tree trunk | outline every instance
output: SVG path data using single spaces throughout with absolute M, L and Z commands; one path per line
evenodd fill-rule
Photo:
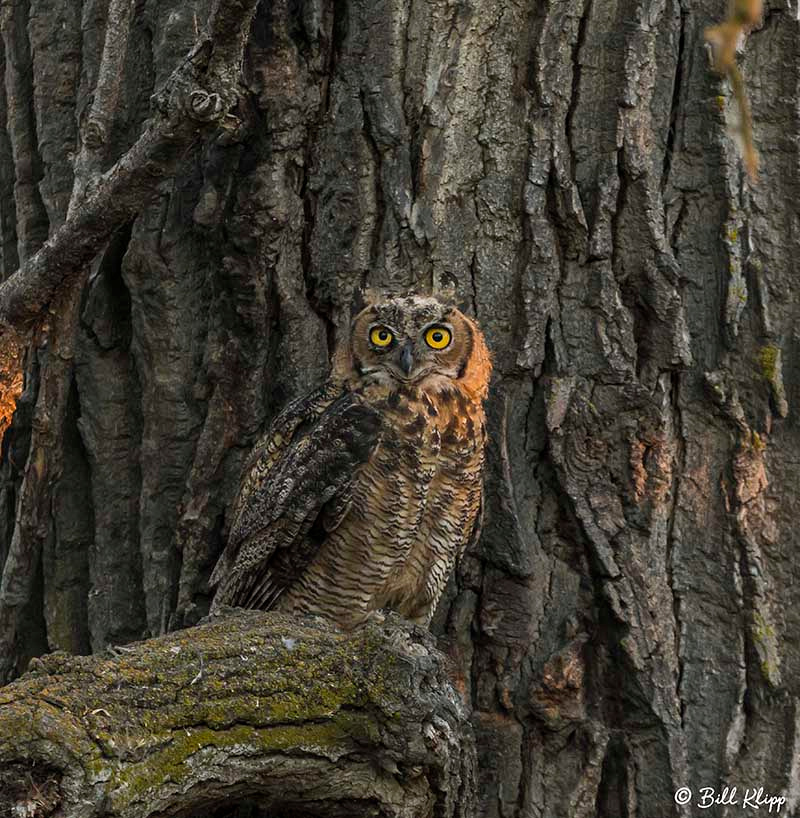
M 786 796 L 789 815 L 800 803 L 800 630 L 793 562 L 798 544 L 798 300 L 792 296 L 799 239 L 794 217 L 800 184 L 798 94 L 800 31 L 795 8 L 771 5 L 741 56 L 762 167 L 758 182 L 747 181 L 730 131 L 730 87 L 710 72 L 702 32 L 725 13 L 724 2 L 550 0 L 509 3 L 496 0 L 277 0 L 259 5 L 246 53 L 239 128 L 220 129 L 188 150 L 179 173 L 158 183 L 157 198 L 115 233 L 83 284 L 75 325 L 56 321 L 34 337 L 15 419 L 3 442 L 0 560 L 10 551 L 14 529 L 37 559 L 19 595 L 14 668 L 51 649 L 82 654 L 197 623 L 210 606 L 208 579 L 225 537 L 240 467 L 256 437 L 286 401 L 318 382 L 362 288 L 449 290 L 482 325 L 495 359 L 484 528 L 480 543 L 465 559 L 433 624 L 471 708 L 478 749 L 478 813 L 483 816 L 664 816 L 696 812 L 700 787 L 757 787 Z M 0 95 L 0 255 L 6 276 L 25 263 L 66 218 L 77 135 L 97 80 L 108 3 L 101 0 L 6 0 L 2 46 L 6 81 Z M 183 59 L 209 15 L 211 0 L 137 0 L 107 156 L 110 165 L 140 136 L 153 94 Z M 51 467 L 27 515 L 17 512 L 21 487 L 44 459 Z M 64 413 L 42 432 L 45 387 L 62 394 Z M 676 806 L 674 793 L 685 785 L 694 791 L 690 805 Z

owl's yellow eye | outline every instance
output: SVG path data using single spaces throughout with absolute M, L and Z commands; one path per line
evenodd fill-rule
M 393 339 L 393 334 L 385 327 L 378 326 L 372 329 L 370 333 L 370 342 L 377 347 L 384 348 L 390 345 Z
M 451 343 L 451 335 L 450 331 L 443 327 L 436 326 L 428 329 L 425 333 L 425 342 L 432 348 L 438 350 L 444 349 Z

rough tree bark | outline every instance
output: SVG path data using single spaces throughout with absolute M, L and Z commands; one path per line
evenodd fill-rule
M 430 290 L 452 285 L 485 330 L 496 361 L 485 530 L 478 548 L 465 560 L 435 623 L 442 644 L 454 658 L 477 736 L 480 814 L 488 816 L 662 816 L 693 813 L 672 800 L 677 787 L 761 786 L 787 795 L 790 815 L 800 800 L 800 627 L 796 574 L 800 376 L 794 267 L 797 256 L 799 26 L 795 4 L 768 3 L 763 26 L 750 35 L 742 58 L 762 163 L 759 182 L 747 182 L 726 125 L 730 88 L 708 70 L 702 30 L 725 14 L 724 0 L 524 0 L 278 0 L 258 6 L 247 49 L 240 129 L 215 134 L 191 148 L 179 173 L 160 182 L 158 198 L 116 232 L 82 291 L 63 422 L 53 431 L 63 463 L 41 487 L 41 516 L 23 532 L 40 544 L 40 556 L 12 658 L 17 671 L 48 649 L 84 653 L 196 623 L 210 604 L 207 580 L 226 533 L 239 468 L 257 434 L 286 400 L 319 380 L 358 290 L 365 286 Z M 101 0 L 14 0 L 3 28 L 6 85 L 0 92 L 0 256 L 6 274 L 23 265 L 63 221 L 72 187 L 76 134 L 96 80 L 108 3 Z M 108 161 L 134 143 L 149 112 L 149 97 L 181 62 L 210 11 L 208 0 L 137 0 Z M 33 409 L 59 339 L 42 335 L 28 357 L 25 391 L 3 446 L 0 561 L 10 548 L 20 483 L 49 442 L 30 443 Z
M 474 814 L 474 749 L 468 715 L 428 634 L 391 617 L 383 628 L 373 624 L 346 635 L 322 623 L 300 622 L 280 615 L 242 612 L 192 629 L 118 650 L 118 658 L 72 657 L 60 652 L 32 662 L 32 673 L 0 691 L 0 814 L 44 818 L 55 813 L 66 818 L 176 816 L 208 816 L 234 802 L 256 804 L 270 815 L 415 818 L 422 815 L 463 818 Z

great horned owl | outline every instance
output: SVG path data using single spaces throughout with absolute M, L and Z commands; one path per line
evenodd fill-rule
M 330 378 L 319 389 L 289 404 L 277 417 L 248 460 L 233 513 L 228 543 L 210 579 L 218 587 L 212 609 L 227 605 L 319 615 L 351 628 L 377 610 L 388 609 L 427 626 L 457 558 L 478 529 L 486 432 L 483 406 L 491 371 L 490 357 L 480 328 L 463 313 L 430 297 L 395 297 L 365 308 L 353 320 L 349 337 L 336 348 Z

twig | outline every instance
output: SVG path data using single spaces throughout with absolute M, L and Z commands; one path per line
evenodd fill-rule
M 199 659 L 200 664 L 200 668 L 198 672 L 195 676 L 190 682 L 190 686 L 193 685 L 202 679 L 204 671 L 204 661 L 202 653 L 196 645 L 193 645 L 195 652 Z

